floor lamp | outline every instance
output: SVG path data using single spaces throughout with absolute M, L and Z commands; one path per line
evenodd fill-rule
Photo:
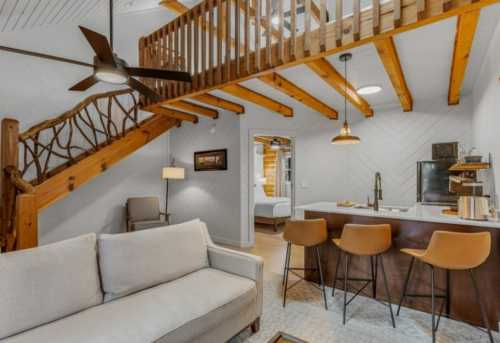
M 170 179 L 177 180 L 185 179 L 185 169 L 180 167 L 176 167 L 173 162 L 172 165 L 167 167 L 164 167 L 162 173 L 162 177 L 166 182 L 165 208 L 165 214 L 167 223 L 169 224 L 169 218 L 170 214 L 168 212 L 168 201 L 169 181 Z

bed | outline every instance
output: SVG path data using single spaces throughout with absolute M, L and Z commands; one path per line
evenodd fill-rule
M 264 191 L 262 185 L 258 185 L 255 187 L 254 208 L 255 223 L 273 225 L 274 231 L 277 231 L 278 225 L 285 223 L 286 220 L 290 218 L 291 214 L 291 199 L 284 197 L 268 197 Z

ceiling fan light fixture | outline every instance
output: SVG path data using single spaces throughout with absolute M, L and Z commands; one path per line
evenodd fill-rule
M 125 72 L 124 72 L 117 68 L 97 68 L 95 72 L 95 77 L 101 81 L 108 83 L 115 84 L 119 85 L 128 83 L 129 77 Z

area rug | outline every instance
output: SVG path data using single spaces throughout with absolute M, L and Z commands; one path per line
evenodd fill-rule
M 402 343 L 413 343 L 432 342 L 430 326 L 430 315 L 403 307 L 400 316 L 396 318 L 396 329 L 392 329 L 388 308 L 368 297 L 359 296 L 349 305 L 346 326 L 342 325 L 342 309 L 343 295 L 342 291 L 336 291 L 335 299 L 331 297 L 331 288 L 328 289 L 328 312 L 324 308 L 322 298 L 318 290 L 304 281 L 288 291 L 286 308 L 282 308 L 281 287 L 281 276 L 270 272 L 266 277 L 264 283 L 264 305 L 260 331 L 256 334 L 252 335 L 249 328 L 233 339 L 229 343 L 267 343 L 277 332 L 282 331 L 312 343 L 321 343 L 325 342 L 334 343 L 382 343 L 387 342 Z M 442 318 L 437 335 L 439 343 L 489 343 L 487 335 L 483 332 L 466 324 L 451 320 Z M 496 341 L 500 342 L 500 335 L 495 332 L 494 337 Z

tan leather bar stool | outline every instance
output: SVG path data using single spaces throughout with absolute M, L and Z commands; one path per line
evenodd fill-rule
M 450 300 L 449 291 L 449 275 L 450 271 L 461 271 L 468 270 L 470 275 L 476 299 L 480 309 L 482 321 L 486 328 L 488 333 L 490 342 L 494 342 L 486 315 L 484 305 L 481 300 L 474 274 L 474 270 L 486 261 L 490 253 L 491 247 L 491 236 L 489 232 L 469 233 L 464 233 L 444 231 L 434 231 L 429 244 L 426 250 L 416 249 L 401 249 L 402 252 L 412 257 L 403 288 L 403 293 L 400 300 L 397 312 L 398 316 L 402 304 L 406 297 L 430 297 L 432 300 L 432 339 L 435 343 L 436 334 L 441 316 L 441 310 L 436 324 L 435 315 L 435 298 L 444 298 L 448 307 L 447 311 L 449 316 L 449 304 Z M 426 264 L 430 267 L 431 275 L 431 295 L 413 294 L 407 294 L 408 285 L 413 266 L 416 259 Z M 447 273 L 447 290 L 445 295 L 435 295 L 435 268 L 445 269 Z
M 390 224 L 370 225 L 346 224 L 343 229 L 340 239 L 332 239 L 333 243 L 339 248 L 339 251 L 333 284 L 332 296 L 334 296 L 334 292 L 337 281 L 343 280 L 344 288 L 343 323 L 345 326 L 346 318 L 346 308 L 371 282 L 372 286 L 373 298 L 376 299 L 376 291 L 377 273 L 379 261 L 382 273 L 392 323 L 395 329 L 395 322 L 392 307 L 392 303 L 385 271 L 382 254 L 390 249 L 392 243 L 391 228 Z M 371 273 L 371 278 L 349 278 L 349 260 L 351 255 L 363 256 L 370 257 Z M 347 299 L 348 281 L 361 281 L 365 283 L 362 288 L 358 290 L 348 302 Z M 342 255 L 345 255 L 344 268 L 344 275 L 341 279 L 338 276 Z
M 325 242 L 328 237 L 326 221 L 323 219 L 316 219 L 312 220 L 290 220 L 286 222 L 283 237 L 287 242 L 287 246 L 284 271 L 283 288 L 283 307 L 285 307 L 287 291 L 299 282 L 303 280 L 303 277 L 293 272 L 296 270 L 317 270 L 319 274 L 325 309 L 328 309 L 327 304 L 325 287 L 319 251 L 319 245 Z M 305 248 L 314 248 L 316 254 L 317 268 L 291 268 L 290 265 L 292 244 L 304 247 Z M 288 277 L 290 271 L 300 279 L 288 288 Z

